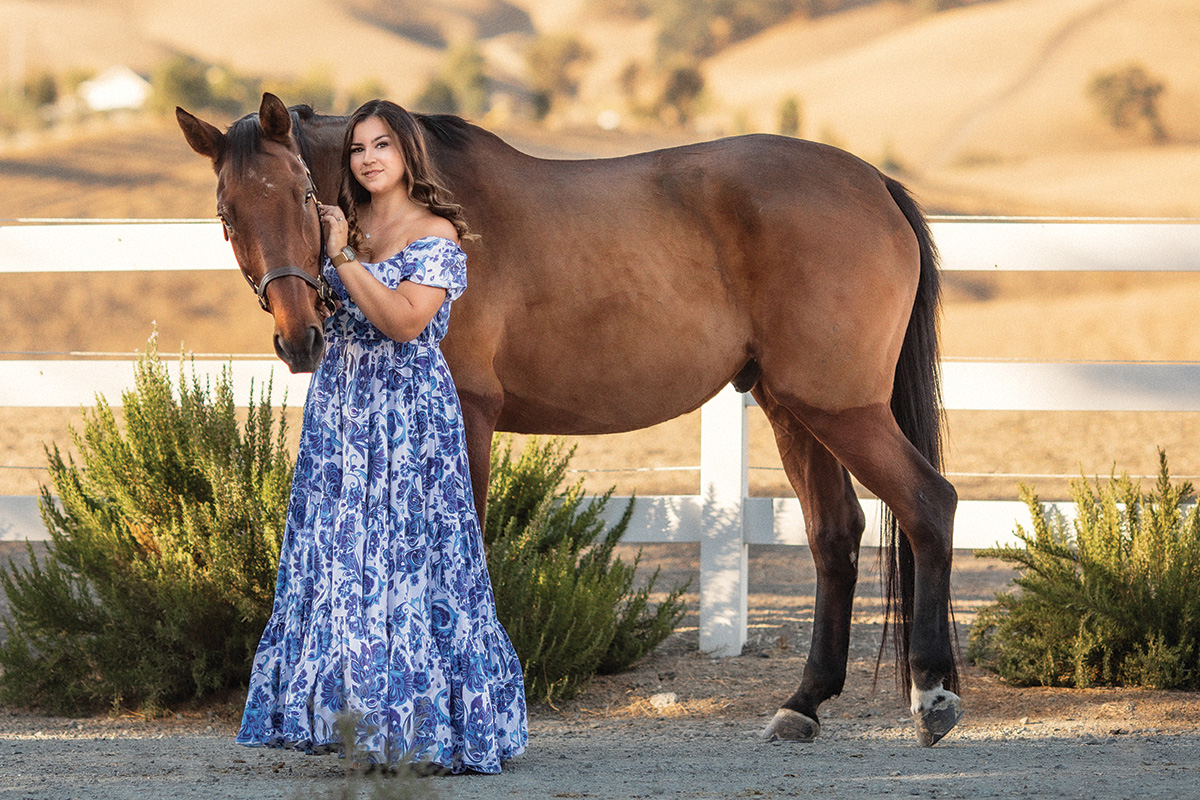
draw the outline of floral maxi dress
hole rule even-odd
[[[337,721],[348,714],[357,720],[357,749],[371,763],[392,764],[403,758],[434,763],[454,771],[500,772],[501,763],[522,752],[528,736],[521,666],[496,614],[469,477],[461,411],[452,379],[438,345],[447,328],[451,303],[466,288],[465,254],[451,240],[427,236],[384,262],[363,265],[391,289],[404,280],[447,289],[446,300],[424,331],[413,342],[395,342],[376,329],[353,304],[328,259],[323,268],[343,306],[326,321],[326,350],[309,388],[278,573],[274,607],[255,657],[238,743],[316,751],[341,750]]]

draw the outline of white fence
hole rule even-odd
[[[754,544],[806,545],[802,514],[797,499],[748,497],[748,441],[746,411],[748,398],[727,387],[701,410],[700,495],[640,497],[626,541],[700,543],[700,647],[719,656],[739,653],[747,635],[747,545]],[[931,223],[945,270],[1096,271],[1200,271],[1200,224],[1192,221],[935,218]],[[950,361],[943,363],[943,386],[946,408],[971,410],[1200,411],[1200,363],[1028,362]],[[0,224],[0,272],[72,271],[61,263],[41,257],[46,252],[88,253],[87,271],[154,270],[164,266],[157,254],[172,252],[170,270],[237,268],[216,222],[95,223]],[[22,360],[0,362],[0,407],[90,406],[99,391],[114,405],[132,381],[132,361]],[[955,547],[974,548],[1012,541],[1015,521],[1029,522],[1026,508],[1017,501],[962,501],[955,520]],[[303,396],[308,376],[292,376],[271,357],[232,361],[236,397],[247,397],[251,378],[260,383],[269,375],[294,398]],[[33,497],[0,497],[0,539],[46,538]],[[863,501],[868,520],[867,545],[878,544],[878,501]],[[218,373],[227,361],[196,361],[197,370]]]

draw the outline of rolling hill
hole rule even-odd
[[[802,135],[841,146],[902,176],[937,210],[977,213],[1199,216],[1200,72],[1195,42],[1200,42],[1200,0],[991,0],[936,14],[921,12],[913,1],[879,0],[812,20],[797,16],[723,50],[699,65],[706,87],[695,129],[650,139],[662,143],[776,128],[780,102],[794,96],[802,106]],[[441,66],[445,46],[471,35],[478,40],[492,78],[512,88],[525,81],[523,52],[536,35],[565,32],[582,38],[592,53],[575,100],[551,121],[559,132],[591,135],[602,111],[619,115],[622,131],[654,134],[654,126],[629,111],[620,83],[623,70],[637,62],[648,75],[657,36],[656,22],[611,12],[598,0],[313,0],[211,1],[200,11],[184,0],[0,0],[0,17],[6,24],[8,58],[0,58],[0,76],[21,64],[25,75],[127,64],[145,73],[173,53],[184,53],[248,73],[279,76],[327,75],[343,91],[369,78],[406,104]],[[1101,118],[1085,94],[1088,83],[1103,70],[1138,62],[1166,86],[1159,103],[1169,142],[1154,146],[1143,131],[1116,131]],[[483,123],[520,132],[521,121],[495,115]]]

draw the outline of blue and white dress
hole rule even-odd
[[[413,342],[395,342],[375,328],[354,305],[328,259],[323,270],[343,305],[325,323],[326,350],[309,388],[272,613],[255,657],[238,743],[318,752],[342,749],[336,721],[348,712],[358,717],[357,746],[369,761],[389,765],[403,758],[436,763],[452,771],[500,772],[501,763],[522,752],[528,740],[521,664],[497,617],[469,477],[461,410],[452,379],[438,345],[447,329],[451,304],[466,287],[465,253],[450,240],[427,236],[384,262],[363,265],[391,289],[404,280],[447,289],[446,299],[426,329]]]

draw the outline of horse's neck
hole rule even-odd
[[[431,158],[446,186],[454,193],[456,201],[465,204],[483,188],[512,192],[515,188],[510,179],[497,177],[521,173],[528,162],[538,160],[514,148],[490,131],[471,125],[465,133],[466,142],[450,143],[439,140],[436,135],[427,134],[426,141]]]

